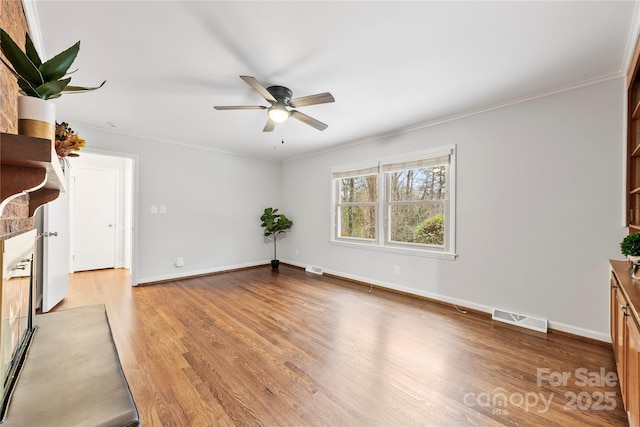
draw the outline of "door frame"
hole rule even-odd
[[[138,264],[139,257],[138,253],[139,241],[138,231],[139,215],[139,199],[138,195],[139,183],[139,156],[136,154],[107,150],[96,149],[87,147],[81,151],[87,153],[111,157],[127,158],[132,160],[132,166],[131,189],[132,193],[131,208],[131,239],[130,243],[131,249],[131,266],[130,270],[131,282],[131,286],[138,286],[139,269]]]

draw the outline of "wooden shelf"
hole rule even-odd
[[[628,425],[640,426],[640,280],[631,279],[629,261],[611,261],[612,277],[610,283],[610,328],[623,404],[628,418]],[[637,40],[627,75],[628,85],[627,89],[626,158],[626,215],[629,234],[640,233],[640,88],[640,40]]]
[[[29,193],[29,217],[33,216],[37,208],[57,198],[60,192],[66,191],[64,174],[55,150],[54,143],[50,140],[19,135],[0,133],[0,203],[24,193]]]
[[[635,107],[631,117],[632,120],[636,120],[640,119],[640,101]]]

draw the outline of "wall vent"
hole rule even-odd
[[[526,328],[542,332],[547,333],[547,320],[533,317],[531,316],[519,314],[497,309],[493,310],[492,319],[495,320]]]
[[[320,267],[314,266],[310,266],[310,265],[306,267],[305,271],[308,272],[320,275],[324,274],[323,273],[323,269]]]

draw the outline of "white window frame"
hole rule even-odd
[[[360,244],[371,244],[378,240],[379,232],[379,219],[380,215],[379,204],[379,198],[380,192],[379,187],[379,178],[376,184],[377,190],[376,202],[362,202],[344,203],[340,202],[340,179],[346,178],[375,175],[378,176],[379,167],[378,163],[365,162],[367,163],[353,164],[348,169],[334,168],[332,171],[332,193],[334,198],[332,203],[333,215],[332,214],[335,240],[351,241]],[[375,215],[376,219],[374,239],[365,238],[340,236],[339,233],[341,228],[340,215],[340,208],[347,206],[373,206],[375,210]]]
[[[438,258],[453,260],[456,256],[456,223],[456,146],[454,144],[378,159],[338,166],[331,169],[332,194],[331,211],[331,228],[330,243],[337,246],[341,246],[386,252]],[[446,183],[447,198],[444,202],[445,230],[445,242],[442,246],[390,241],[388,225],[389,221],[389,210],[393,202],[389,202],[389,189],[386,176],[388,170],[401,164],[418,164],[422,161],[443,157],[449,157],[448,172]],[[339,236],[339,178],[369,174],[372,169],[376,169],[378,178],[377,185],[378,192],[376,214],[376,239],[353,238]]]

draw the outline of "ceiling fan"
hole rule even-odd
[[[217,110],[266,109],[268,114],[267,121],[262,132],[270,132],[274,130],[277,123],[281,123],[287,120],[290,116],[307,124],[321,131],[326,129],[328,125],[296,110],[289,110],[287,107],[299,108],[300,107],[335,102],[334,97],[328,92],[296,98],[292,99],[292,91],[284,86],[270,86],[266,88],[254,77],[246,76],[239,77],[254,89],[266,100],[271,103],[270,107],[256,105],[248,106],[213,106]]]

